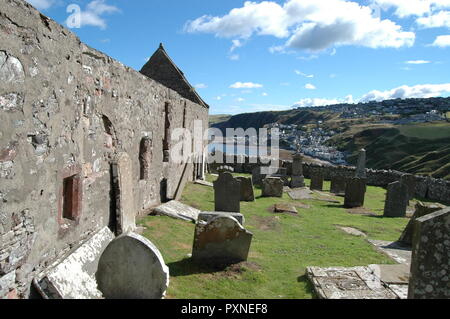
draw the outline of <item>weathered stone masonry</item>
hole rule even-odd
[[[126,153],[130,158],[132,169],[132,192],[137,214],[147,208],[160,203],[161,185],[167,185],[166,196],[172,198],[187,165],[173,163],[170,159],[164,163],[163,144],[167,119],[171,128],[184,127],[192,130],[194,120],[201,120],[205,130],[208,124],[208,106],[200,100],[191,99],[83,44],[74,34],[40,13],[23,0],[0,0],[0,297],[28,297],[32,277],[102,227],[114,224],[115,216],[113,179],[111,175],[113,161],[118,154]],[[194,174],[191,170],[188,174],[191,181]]]

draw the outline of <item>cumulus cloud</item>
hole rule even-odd
[[[385,100],[392,99],[421,98],[427,98],[440,96],[446,93],[450,92],[450,83],[445,84],[426,84],[413,86],[409,86],[405,85],[386,91],[382,91],[374,90],[366,94],[361,98],[360,102],[376,101],[380,101]]]
[[[354,99],[352,95],[349,95],[344,98],[335,98],[331,99],[323,98],[304,98],[294,104],[293,108],[302,107],[325,106],[346,103],[346,104],[363,103],[373,101],[380,101],[394,99],[421,98],[426,98],[442,96],[450,92],[450,83],[446,83],[444,84],[426,84],[411,86],[404,85],[390,90],[383,91],[375,90],[371,91],[364,95],[359,99]]]
[[[85,10],[81,10],[80,15],[80,27],[87,26],[93,26],[98,27],[104,30],[107,26],[106,20],[102,16],[102,15],[115,13],[120,12],[120,9],[112,5],[107,4],[105,0],[93,0],[86,6]],[[73,17],[69,16],[66,21],[66,24],[69,25],[69,20]]]
[[[423,17],[417,19],[417,23],[421,26],[427,28],[429,28],[450,27],[450,11],[439,11],[438,13]]]
[[[432,46],[441,47],[441,48],[445,47],[449,47],[450,45],[450,35],[441,35],[437,37],[433,43]]]
[[[319,51],[335,45],[358,45],[372,48],[413,46],[415,39],[415,33],[403,31],[401,26],[389,20],[382,20],[378,17],[374,16],[371,8],[367,6],[361,6],[357,2],[340,0],[288,0],[283,5],[270,1],[254,2],[246,1],[243,7],[233,9],[227,14],[221,17],[203,16],[192,21],[188,21],[185,27],[185,31],[192,32],[212,33],[220,37],[237,37],[245,39],[255,35],[266,35],[288,39],[284,46],[275,46],[271,48],[271,52],[284,52],[286,47],[315,51]]]
[[[309,83],[305,85],[304,88],[310,90],[315,90],[316,88],[313,84]]]
[[[239,89],[251,89],[262,88],[263,86],[263,85],[255,83],[249,82],[241,83],[243,82],[237,82],[231,85],[230,84],[230,88]]]

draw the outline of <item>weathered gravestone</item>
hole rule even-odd
[[[436,212],[432,213],[417,219],[415,223],[413,239],[411,271],[408,292],[408,299],[450,299],[450,207]]]
[[[322,191],[323,189],[323,187],[324,177],[322,173],[314,172],[311,175],[311,182],[310,189],[313,190],[317,190]]]
[[[445,208],[445,206],[437,204],[429,204],[418,202],[415,207],[415,211],[412,217],[403,232],[399,240],[401,242],[407,245],[412,245],[412,239],[414,231],[415,220],[419,218],[435,212],[441,210]]]
[[[331,183],[330,192],[337,195],[341,196],[345,196],[346,186],[346,178],[341,176],[333,176],[331,179]]]
[[[253,167],[252,174],[252,180],[255,185],[261,185],[262,181],[266,176],[266,174],[262,174],[261,169],[263,168],[259,166],[254,168]]]
[[[244,229],[242,225],[233,217],[229,216],[217,216],[206,223],[199,221],[196,225],[195,232],[192,255],[192,260],[220,265],[237,263],[247,260],[253,234]]]
[[[364,205],[366,189],[366,180],[359,178],[353,178],[347,180],[345,195],[344,208],[353,208],[365,206]]]
[[[298,188],[305,187],[303,172],[303,165],[302,161],[303,157],[299,154],[295,154],[293,158],[291,184],[290,183],[291,188]]]
[[[120,236],[113,240],[107,247],[100,258],[96,276],[99,289],[107,299],[160,299],[164,297],[169,284],[169,270],[164,261],[162,256],[157,248],[147,239],[137,234],[129,233]]]
[[[388,185],[386,198],[384,210],[384,217],[405,217],[407,208],[409,202],[408,193],[408,187],[404,184],[400,182],[395,182]]]
[[[403,174],[401,177],[400,182],[408,187],[408,200],[412,200],[415,196],[416,183],[416,179],[414,175],[410,174]]]
[[[283,189],[284,183],[282,179],[277,177],[268,177],[263,180],[262,185],[262,196],[265,197],[282,197],[283,193]]]
[[[240,202],[241,194],[240,185],[240,181],[236,180],[230,173],[226,172],[220,174],[217,180],[213,182],[214,188],[215,210],[225,212],[240,212]]]
[[[243,227],[245,223],[245,218],[243,214],[239,213],[225,212],[201,212],[198,216],[198,222],[202,222],[207,223],[215,218],[220,216],[231,217],[235,218]]]
[[[241,182],[240,183],[241,196],[240,199],[241,201],[250,202],[254,201],[255,199],[253,184],[252,179],[251,177],[245,178],[247,177],[237,177],[236,179]]]
[[[361,149],[359,153],[359,156],[355,174],[356,179],[357,178],[366,179],[366,151],[365,149]]]

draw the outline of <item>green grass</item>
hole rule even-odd
[[[399,237],[407,222],[406,218],[381,218],[386,190],[369,186],[366,198],[366,208],[380,216],[374,217],[350,214],[339,204],[315,200],[292,201],[285,193],[282,198],[261,198],[261,189],[255,189],[257,200],[251,203],[241,203],[241,211],[246,219],[245,227],[254,234],[248,262],[241,265],[222,270],[194,264],[188,256],[192,250],[194,224],[161,216],[147,216],[138,223],[146,228],[144,235],[158,247],[170,269],[171,278],[167,298],[203,298],[287,298],[306,299],[313,298],[312,289],[305,276],[306,266],[358,266],[371,264],[394,263],[389,258],[378,252],[363,238],[351,236],[337,229],[335,225],[352,226],[368,234],[369,238],[393,241]],[[205,211],[214,211],[213,188],[190,183],[187,185],[182,198],[182,202]],[[298,208],[299,216],[273,213],[269,210],[277,202],[310,204],[310,209]],[[325,182],[325,190],[329,190],[329,182]],[[333,197],[342,203],[343,199],[339,197]],[[214,180],[213,176],[208,176],[208,180]]]
[[[450,123],[427,123],[408,125],[403,125],[397,127],[404,136],[410,137],[414,137],[424,139],[433,139],[450,138]]]

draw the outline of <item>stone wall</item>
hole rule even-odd
[[[41,14],[23,0],[0,0],[0,236],[0,297],[28,297],[32,277],[80,242],[103,227],[115,222],[114,194],[111,173],[112,162],[118,153],[127,153],[132,163],[132,192],[138,213],[149,207],[161,203],[161,185],[167,184],[167,197],[172,197],[177,188],[186,165],[163,161],[163,143],[165,127],[165,110],[168,109],[171,128],[186,126],[193,130],[193,120],[202,120],[205,129],[208,124],[208,109],[182,97],[174,91],[84,44],[71,32]],[[65,180],[74,175],[81,183],[72,185],[77,213],[71,220],[63,215]],[[139,154],[141,142],[144,138],[151,140],[151,157],[148,174],[142,181]],[[191,179],[194,172],[188,172]]]
[[[446,203],[450,203],[450,182],[442,179],[436,179],[429,177],[415,175],[414,177],[416,181],[416,187],[415,196],[421,198]],[[327,166],[316,164],[303,163],[303,173],[306,178],[310,178],[312,172],[321,172],[326,180],[331,180],[331,176],[340,176],[348,178],[355,176],[356,167],[340,166],[335,166],[331,165]],[[385,187],[392,182],[399,181],[401,176],[405,173],[393,170],[379,170],[367,169],[367,184],[373,186]],[[254,157],[250,158],[245,156],[234,157],[234,163],[227,163],[226,165],[233,167],[235,172],[252,174],[253,168],[262,165],[259,159]],[[292,161],[286,161],[280,160],[280,166],[287,168],[287,174],[290,175],[292,170]],[[224,164],[211,163],[209,167],[213,170]]]

